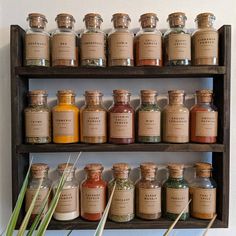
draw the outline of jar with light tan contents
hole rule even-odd
[[[57,22],[58,28],[52,35],[52,66],[71,66],[73,67],[78,66],[78,38],[77,34],[73,31],[75,21],[74,17],[69,14],[64,13],[57,15],[57,16],[55,20]]]
[[[81,126],[80,132],[81,142],[88,143],[106,143],[107,141],[107,112],[105,107],[103,106],[102,99],[103,94],[100,91],[96,90],[92,90],[90,91],[86,91],[85,94],[85,105],[81,108],[80,115],[80,128]]]
[[[169,103],[163,110],[162,114],[163,140],[164,142],[177,143],[185,143],[189,142],[189,112],[188,108],[184,105],[185,94],[183,90],[170,90],[172,91],[168,91],[169,95]]]
[[[213,24],[216,18],[215,17],[212,13],[202,13],[198,15],[197,16],[195,20],[197,24],[198,29],[193,32],[192,37],[192,46],[193,50],[192,59],[194,65],[218,65],[219,63],[219,35],[218,31],[214,28]]]

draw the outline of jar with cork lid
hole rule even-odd
[[[177,143],[185,143],[189,142],[189,112],[188,108],[184,105],[185,96],[185,92],[182,90],[170,90],[172,91],[168,91],[169,97],[169,104],[163,109],[162,114],[162,129],[163,127],[162,137],[164,142]]]
[[[26,191],[25,210],[27,212],[34,197],[41,182],[41,184],[38,196],[37,196],[35,204],[32,212],[31,217],[32,220],[39,214],[44,203],[46,200],[46,203],[42,216],[44,216],[48,210],[49,206],[50,200],[49,192],[51,187],[51,182],[48,176],[49,165],[42,163],[33,163],[31,166],[31,171],[29,183]]]
[[[136,66],[162,66],[162,34],[157,28],[158,16],[154,13],[147,13],[140,16],[141,29],[140,30],[137,34],[135,38],[136,60]]]
[[[106,35],[101,29],[101,25],[103,21],[101,15],[94,13],[90,13],[85,15],[84,20],[86,28],[82,33],[80,37],[80,62],[81,66],[86,66],[105,67],[106,65]]]
[[[115,163],[113,166],[113,173],[114,179],[109,182],[108,187],[108,193],[110,197],[114,185],[116,182],[116,185],[109,212],[109,219],[115,222],[127,222],[133,219],[134,217],[134,193],[135,187],[133,183],[129,178],[130,168],[128,164],[126,163]]]
[[[78,66],[78,37],[73,28],[74,28],[75,19],[72,15],[64,13],[60,13],[62,14],[58,14],[55,20],[57,23],[58,28],[52,35],[52,56],[51,54],[52,62],[52,66],[69,66],[73,67]]]
[[[215,29],[213,25],[216,18],[215,17],[212,13],[202,13],[196,16],[195,22],[197,23],[197,30],[194,31],[192,35],[192,45],[193,53],[192,60],[194,65],[218,65],[219,63],[219,34],[217,30]]]
[[[25,121],[25,142],[28,143],[35,144],[39,144],[50,143],[51,141],[51,114],[50,109],[47,104],[47,95],[48,95],[46,90],[33,90],[28,92],[28,107],[24,109]]]
[[[137,138],[138,142],[147,143],[156,143],[161,141],[161,110],[157,103],[157,91],[149,89],[150,90],[141,90],[141,103],[139,107],[137,108],[136,112],[136,116]]]
[[[30,13],[28,16],[27,21],[29,21],[29,27],[30,27],[26,32],[24,42],[24,65],[27,66],[44,66],[49,67],[50,65],[50,34],[45,30],[47,21],[46,17],[42,14],[38,13]]]
[[[96,90],[91,90],[89,91],[85,91],[85,105],[81,108],[80,113],[80,128],[81,126],[80,132],[81,142],[86,143],[106,143],[107,141],[107,111],[105,107],[103,105],[102,98],[103,94],[100,91]]]
[[[218,117],[218,113],[217,109],[213,104],[213,90],[203,89],[201,90],[196,91],[197,103],[190,110],[190,138],[191,142],[206,143],[216,143],[217,139]]]
[[[186,207],[189,201],[189,188],[188,184],[184,179],[184,165],[180,164],[169,164],[168,167],[169,173],[169,177],[165,183],[163,185],[163,208],[165,216],[166,217],[171,220],[175,220],[183,209]],[[187,220],[189,217],[189,206],[182,215],[180,219],[181,220]]]
[[[72,163],[61,163],[60,165],[59,163],[57,170],[59,175],[57,181],[54,183],[53,188],[53,193],[55,194],[59,184],[62,175],[65,173],[66,180],[64,185],[60,196],[55,210],[53,216],[56,220],[62,221],[66,221],[75,219],[75,218],[79,217],[79,184],[75,177],[75,169]]]
[[[102,178],[103,167],[101,164],[95,163],[90,163],[92,164],[87,164],[84,169],[85,170],[87,174],[87,178],[82,182],[81,187],[81,214],[82,218],[83,218],[90,221],[99,221],[101,218],[106,206],[106,199],[107,183]]]
[[[139,218],[147,220],[153,220],[157,219],[161,217],[161,183],[158,181],[156,176],[157,172],[157,166],[155,163],[147,162],[148,163],[143,163],[140,165],[141,173],[141,178],[136,184],[136,214]]]
[[[135,112],[133,108],[130,104],[130,98],[131,94],[126,90],[121,89],[117,90],[113,90],[114,103],[109,110],[108,114],[109,130],[109,142],[117,144],[127,144],[134,143],[135,141],[135,128],[134,124],[135,120]]]
[[[129,25],[131,21],[131,20],[128,14],[124,13],[117,13],[112,16],[112,20],[114,28],[109,34],[108,37],[108,60],[109,66],[134,66],[133,40],[134,36],[133,34],[129,29]]]
[[[172,66],[181,65],[190,65],[191,63],[191,38],[190,34],[186,28],[185,29],[185,25],[187,18],[185,14],[185,13],[180,12],[176,12],[169,15],[167,20],[169,23],[170,28],[164,35],[165,60],[165,65],[174,65]]]
[[[56,143],[75,143],[79,141],[79,109],[75,104],[75,93],[71,90],[60,90],[57,94],[58,100],[58,104],[52,109],[53,127],[53,142]]]
[[[195,164],[196,172],[196,177],[190,184],[190,196],[192,200],[191,205],[191,216],[200,219],[212,219],[214,216],[216,212],[216,187],[217,189],[216,183],[213,178],[212,180],[211,174],[212,170],[212,165],[209,163],[200,162]]]

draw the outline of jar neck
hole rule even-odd
[[[48,177],[48,170],[44,170],[46,171],[33,171],[31,174],[31,178],[32,180],[36,180],[47,179]]]
[[[130,95],[114,95],[114,103],[117,104],[130,104]]]
[[[47,104],[47,96],[30,96],[29,99],[29,105],[32,106],[46,106]]]
[[[169,170],[169,179],[180,180],[182,180],[184,178],[183,171],[184,170]]]
[[[213,21],[205,20],[201,20],[197,21],[197,27],[201,29],[204,28],[213,28]]]
[[[102,171],[88,171],[87,174],[87,179],[90,181],[100,181],[102,178]]]
[[[156,178],[156,172],[147,172],[143,173],[142,171],[141,175],[141,179],[145,181],[154,181]]]
[[[196,176],[199,178],[210,178],[212,173],[211,170],[197,170],[196,172]]]
[[[66,182],[72,181],[75,176],[75,170],[66,170],[65,172]],[[61,177],[63,175],[63,171],[59,171],[59,176]]]
[[[141,97],[141,105],[156,105],[157,103],[157,98],[155,97]]]
[[[127,181],[129,177],[129,171],[115,171],[114,174],[114,178],[119,181]]]
[[[58,96],[58,104],[61,105],[75,105],[75,96],[67,95],[63,96]]]
[[[208,104],[212,103],[212,97],[205,97],[197,96],[197,104]]]
[[[90,106],[95,106],[102,105],[102,97],[100,96],[87,96],[85,99],[85,105]]]
[[[172,105],[184,105],[184,96],[179,96],[181,97],[169,97],[169,104]]]

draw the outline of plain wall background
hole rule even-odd
[[[156,12],[160,20],[158,27],[162,29],[167,28],[166,18],[169,13],[176,11],[184,11],[188,17],[187,28],[194,28],[194,18],[198,13],[207,11],[214,12],[217,18],[216,25],[217,28],[224,24],[233,24],[232,43],[231,110],[231,156],[230,217],[230,222],[229,229],[223,229],[211,230],[210,235],[218,236],[223,235],[236,235],[236,206],[232,203],[236,198],[236,184],[233,182],[236,177],[236,161],[233,157],[235,156],[236,152],[233,148],[236,143],[235,125],[232,120],[236,117],[235,106],[236,98],[233,92],[236,87],[234,79],[236,75],[236,57],[235,53],[236,47],[236,32],[234,27],[236,23],[236,4],[234,0],[230,0],[220,1],[221,0],[210,1],[200,0],[196,1],[184,0],[180,1],[150,0],[131,0],[127,1],[121,0],[117,1],[99,0],[69,0],[65,1],[61,0],[53,0],[49,1],[41,0],[40,2],[27,0],[18,1],[8,0],[0,0],[0,112],[0,233],[8,221],[11,210],[11,152],[10,121],[11,117],[10,102],[10,50],[9,46],[10,38],[10,33],[9,29],[11,24],[18,24],[24,28],[28,28],[25,20],[29,12],[40,12],[46,15],[49,23],[47,29],[52,30],[56,26],[54,21],[56,14],[63,12],[71,13],[77,21],[74,29],[78,30],[84,27],[82,20],[85,14],[91,12],[97,12],[101,14],[104,20],[103,29],[108,29],[112,27],[110,21],[112,13],[119,12],[127,12],[132,19],[131,28],[139,28],[138,20],[140,15],[147,12]],[[97,156],[92,153],[83,154],[78,166],[82,166],[89,161],[101,161],[106,167],[110,167],[113,162],[127,160],[134,167],[145,158],[149,160],[154,160],[159,163],[163,163],[174,160],[186,163],[192,163],[198,160],[206,160],[211,156],[207,154],[202,155],[197,153],[193,154],[181,153],[176,154],[156,153],[135,153],[131,154],[127,153],[111,155],[111,153],[99,153]],[[205,80],[186,79],[179,83],[174,80],[168,80],[166,84],[165,79],[156,81],[150,79],[136,83],[129,80],[113,80],[108,81],[103,79],[96,87],[104,91],[106,99],[110,99],[111,89],[118,87],[125,87],[131,89],[136,96],[139,89],[145,86],[156,86],[163,95],[170,88],[184,88],[190,95],[195,89],[212,85],[210,79],[206,85]],[[45,82],[36,80],[30,84],[31,88],[45,88],[49,89],[50,98],[55,100],[55,93],[57,89],[70,86],[76,88],[77,93],[80,95],[78,102],[80,104],[82,94],[85,89],[94,88],[94,84],[92,80],[88,81],[84,80],[70,80],[66,79],[57,83],[49,80]],[[162,235],[163,231],[159,230],[131,231],[122,231],[123,236],[130,235]],[[201,235],[202,230],[176,230],[174,235]],[[66,158],[62,155],[52,154],[49,164],[53,167],[59,162]],[[77,234],[86,236],[93,235],[93,231],[82,231]],[[109,235],[116,236],[121,231],[106,231],[104,235]],[[49,155],[35,155],[40,161],[47,160]],[[47,235],[66,235],[62,231],[60,232],[48,232]]]

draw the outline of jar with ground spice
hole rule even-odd
[[[49,33],[45,31],[47,20],[45,16],[41,14],[37,13],[30,13],[28,16],[27,21],[29,21],[29,25],[30,29],[26,30],[26,32],[24,42],[24,48],[25,46],[24,55],[24,65],[27,66],[44,66],[49,67],[50,65],[50,48],[49,43],[50,39],[50,35]]]
[[[136,215],[141,218],[144,219],[149,220],[153,220],[157,219],[161,217],[161,185],[159,181],[157,181],[156,175],[157,169],[157,165],[153,163],[147,162],[149,163],[143,163],[140,165],[141,173],[141,178],[136,184]]]
[[[108,60],[109,66],[134,66],[133,43],[134,34],[129,30],[129,25],[131,21],[131,20],[128,14],[122,13],[117,13],[112,16],[112,18],[114,29],[109,33],[108,38]]]
[[[78,66],[78,38],[77,34],[73,31],[75,21],[74,17],[69,14],[64,13],[57,15],[57,16],[55,20],[57,22],[58,28],[52,35],[52,66],[69,66],[73,67]]]
[[[80,62],[81,66],[86,66],[105,67],[106,65],[106,35],[101,29],[101,25],[103,21],[100,14],[90,13],[85,15],[84,20],[86,28],[80,37]]]
[[[208,163],[196,163],[195,168],[196,166],[196,177],[190,185],[190,196],[192,200],[191,205],[191,216],[200,219],[212,219],[214,216],[216,212],[216,183],[211,177],[212,165]]]
[[[169,15],[167,21],[169,21],[169,24],[170,28],[164,35],[165,60],[165,65],[190,65],[191,63],[191,38],[190,34],[186,28],[185,27],[185,23],[187,19],[186,14],[181,12],[177,12]]]
[[[109,110],[108,114],[109,118],[108,117],[109,125],[109,142],[117,144],[127,144],[134,143],[135,141],[135,129],[134,122],[135,112],[131,105],[130,104],[130,95],[129,91],[125,90],[113,90],[114,103]]]
[[[213,105],[212,100],[213,92],[212,90],[202,89],[204,90],[200,90],[196,91],[197,100],[197,104],[192,107],[190,111],[190,139],[192,142],[205,143],[216,143],[217,139],[218,116],[217,108]]]
[[[161,141],[161,134],[160,130],[161,124],[161,111],[158,105],[157,104],[157,91],[153,90],[141,90],[141,103],[136,112],[136,116],[137,120],[136,122],[137,130],[137,138],[138,142],[147,143],[156,143]]]
[[[168,91],[169,95],[169,104],[163,109],[162,114],[163,140],[164,142],[177,143],[185,143],[189,142],[189,112],[188,108],[184,105],[184,102],[185,94],[183,90],[170,90],[172,91]]]
[[[47,164],[41,163],[33,163],[31,167],[31,171],[30,180],[26,191],[25,210],[27,212],[34,197],[41,182],[41,185],[38,196],[37,196],[35,204],[32,212],[31,217],[32,220],[39,214],[42,207],[49,193],[50,188],[51,186],[51,182],[48,177],[48,173],[49,167]],[[44,208],[42,216],[44,216],[48,210],[49,205],[50,201],[50,197],[49,197]]]
[[[89,164],[87,164],[84,168],[87,174],[87,179],[84,180],[81,185],[81,216],[85,219],[91,221],[99,221],[101,218],[106,206],[106,195],[107,183],[102,179],[102,175],[103,167],[101,164],[93,163]]]
[[[141,29],[137,34],[135,38],[136,60],[136,65],[139,66],[162,66],[162,35],[160,31],[156,28],[157,26],[158,19],[156,14],[154,13],[147,13],[140,16],[141,28]]]
[[[163,184],[163,208],[165,216],[166,217],[171,220],[175,220],[178,216],[180,213],[188,203],[189,199],[189,188],[188,184],[184,179],[183,173],[184,167],[184,165],[178,164],[170,164],[168,165],[169,173],[169,177],[167,181]],[[181,220],[187,220],[189,217],[189,206],[182,215],[180,219]]]
[[[135,187],[133,183],[129,178],[130,168],[128,164],[124,163],[117,163],[113,165],[113,172],[114,178],[110,183],[109,181],[108,190],[109,196],[110,196],[113,189],[113,187],[116,181],[116,186],[110,208],[109,215],[109,219],[116,222],[127,222],[133,219],[134,217],[134,191]]]
[[[79,109],[75,104],[75,93],[71,90],[60,90],[57,94],[58,100],[58,104],[52,109],[53,125],[53,142],[56,143],[75,143],[79,141]]]
[[[25,141],[26,143],[37,144],[50,143],[51,141],[51,115],[50,110],[47,104],[47,91],[45,90],[33,90],[28,92],[28,98],[29,104],[27,108],[26,107],[24,111],[25,119]]]
[[[215,16],[211,13],[202,13],[198,15],[197,14],[196,21],[198,29],[192,33],[192,50],[193,48],[192,60],[194,65],[218,65],[219,63],[219,35],[218,31],[214,28],[213,24],[215,20]]]
[[[58,202],[55,210],[53,216],[56,220],[62,221],[66,221],[75,219],[75,218],[79,217],[79,184],[75,177],[75,169],[71,163],[61,163],[63,164],[59,164],[57,169],[59,176],[53,187],[53,193],[55,194],[59,184],[62,175],[65,173],[66,179],[66,181],[64,185]]]
[[[96,90],[92,90],[90,91],[86,91],[85,94],[85,105],[81,108],[80,115],[80,128],[81,126],[80,132],[81,142],[88,143],[106,143],[107,141],[107,112],[105,107],[103,106],[102,99],[103,94],[100,91]]]

